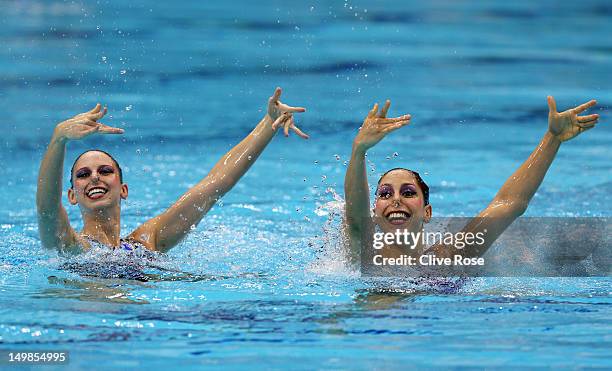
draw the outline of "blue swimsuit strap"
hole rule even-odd
[[[142,247],[140,243],[128,240],[129,239],[120,239],[120,248],[127,251],[133,251],[138,249]]]
[[[119,247],[113,248],[114,249],[120,249],[128,251],[134,251],[143,247],[145,247],[143,245],[137,242],[133,241],[131,241],[128,239],[121,238]],[[90,243],[94,243],[103,245],[97,240],[88,236],[85,236],[85,239],[89,241]]]

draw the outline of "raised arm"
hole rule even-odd
[[[560,113],[556,109],[556,104],[553,97],[548,96],[549,112],[549,127],[538,145],[527,159],[507,180],[489,205],[467,224],[463,231],[475,233],[482,232],[484,236],[484,244],[475,244],[463,249],[462,254],[466,256],[481,256],[512,222],[526,211],[530,201],[541,184],[548,169],[553,161],[562,142],[572,139],[581,133],[592,128],[597,124],[599,115],[595,114],[583,116],[578,115],[596,104],[595,99],[574,108]],[[441,255],[449,253],[448,248],[446,252],[438,251]],[[444,249],[442,246],[436,246],[436,250]]]
[[[379,114],[377,103],[368,114],[353,143],[352,152],[344,183],[345,197],[345,226],[350,246],[350,259],[355,263],[359,258],[363,236],[371,230],[372,226],[370,215],[370,203],[366,169],[365,156],[367,151],[383,139],[388,133],[408,124],[410,119],[410,115],[401,116],[396,118],[385,118],[390,106],[390,102],[388,99]]]
[[[271,140],[279,126],[284,126],[285,137],[291,130],[307,140],[308,136],[295,126],[293,119],[293,113],[306,111],[300,107],[291,107],[279,101],[281,89],[277,88],[273,95],[269,100],[267,113],[250,134],[221,158],[206,177],[180,197],[173,205],[160,215],[149,220],[132,232],[130,238],[142,243],[149,249],[160,251],[166,251],[178,244],[187,233],[195,226],[220,198],[228,192],[249,169]]]
[[[98,103],[95,108],[90,111],[78,115],[57,125],[41,164],[39,172],[36,201],[37,205],[39,232],[43,246],[47,248],[57,248],[61,250],[69,250],[78,248],[78,237],[75,231],[71,228],[67,214],[61,202],[62,190],[63,166],[66,144],[70,140],[78,140],[95,133],[108,134],[118,134],[123,133],[123,129],[113,128],[96,122],[106,114],[106,107],[103,111]]]

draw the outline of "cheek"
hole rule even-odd
[[[421,210],[423,207],[423,202],[421,198],[409,198],[404,200],[404,204],[410,205],[410,208],[414,210]]]
[[[389,202],[385,200],[377,199],[374,205],[374,208],[375,214],[379,215],[382,214],[388,203]]]
[[[108,185],[113,187],[113,188],[122,186],[121,185],[121,183],[119,179],[119,176],[115,174],[111,174],[102,179],[108,184]]]
[[[88,181],[77,178],[73,181],[74,188],[73,186],[75,193],[79,194],[83,194],[84,192],[85,187]]]

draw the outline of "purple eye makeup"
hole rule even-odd
[[[392,196],[394,192],[393,187],[389,186],[391,185],[383,184],[378,188],[377,193],[378,197],[381,198],[385,199],[390,197]]]
[[[400,194],[405,197],[413,197],[417,196],[417,190],[415,185],[411,184],[403,184],[400,189]]]
[[[90,169],[88,168],[81,168],[75,173],[75,177],[78,178],[84,178],[88,177],[91,173]]]
[[[108,165],[103,165],[98,168],[98,173],[105,175],[111,174],[114,173],[114,169],[112,166]]]

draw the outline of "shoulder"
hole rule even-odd
[[[123,241],[127,241],[131,243],[135,243],[141,245],[148,250],[157,251],[156,244],[156,234],[155,230],[146,223],[140,226],[126,237]]]

